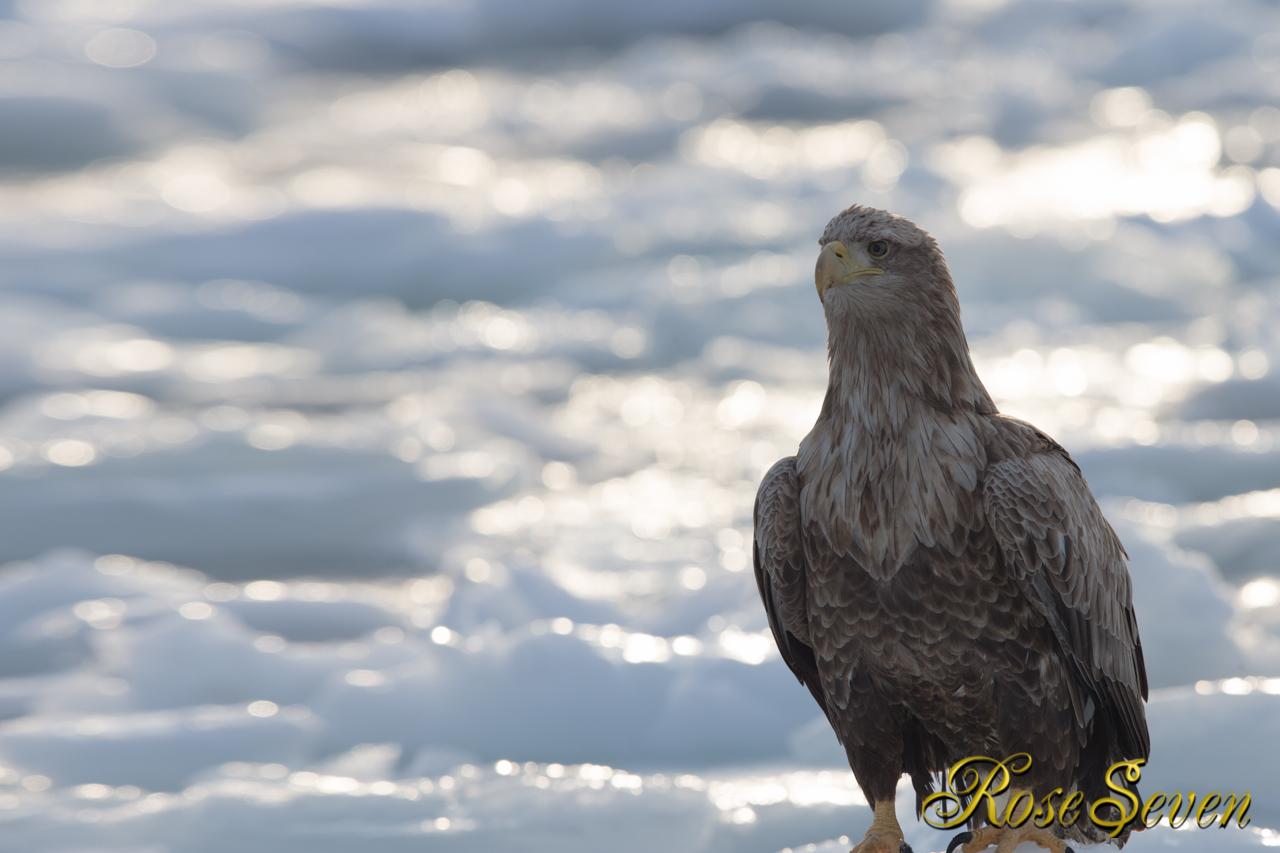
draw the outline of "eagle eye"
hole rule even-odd
[[[868,246],[868,253],[871,257],[876,258],[884,257],[888,253],[889,247],[887,242],[883,240],[872,241]]]

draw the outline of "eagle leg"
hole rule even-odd
[[[875,803],[873,821],[863,839],[849,853],[913,853],[912,848],[905,842],[901,828],[896,818],[895,802],[891,797]]]
[[[1065,841],[1042,828],[1025,824],[1020,827],[1000,827],[984,826],[973,832],[966,831],[953,837],[947,848],[947,853],[951,853],[958,847],[965,853],[977,853],[994,845],[997,853],[1012,853],[1022,842],[1032,842],[1055,853],[1074,853],[1073,849],[1066,845]]]

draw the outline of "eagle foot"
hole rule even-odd
[[[869,830],[863,840],[853,847],[850,853],[913,853],[913,848],[902,839],[901,834],[883,833],[877,833],[873,835]]]
[[[965,853],[977,853],[994,845],[997,853],[1012,853],[1022,842],[1032,842],[1055,853],[1076,853],[1064,841],[1043,828],[1027,825],[1019,827],[999,827],[983,826],[975,832],[968,831],[960,833],[953,837],[947,847],[946,853],[952,853],[958,847]]]
[[[913,853],[912,848],[905,842],[901,828],[896,819],[893,799],[886,799],[877,803],[874,809],[873,822],[867,830],[863,840],[853,847],[850,853]]]

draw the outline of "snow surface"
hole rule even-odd
[[[1280,844],[1280,535],[1280,59],[1280,11],[1259,2],[954,0],[900,2],[523,2],[21,0],[0,7],[0,436],[0,851],[672,851],[846,851],[871,818],[829,728],[775,653],[748,567],[752,502],[758,477],[812,425],[825,383],[822,317],[808,280],[822,224],[853,201],[895,210],[929,228],[949,255],[978,367],[1002,409],[1044,427],[1072,450],[1128,549],[1149,674],[1153,755],[1142,790],[1251,791],[1251,828],[1141,832],[1129,849],[1235,850]],[[905,787],[898,808],[916,851],[943,849],[950,835],[915,822]]]

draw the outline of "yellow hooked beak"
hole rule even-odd
[[[854,254],[842,241],[833,241],[824,246],[818,258],[815,270],[815,281],[818,294],[821,299],[829,288],[846,284],[861,276],[883,274],[883,270],[872,265],[870,257],[860,248]]]

